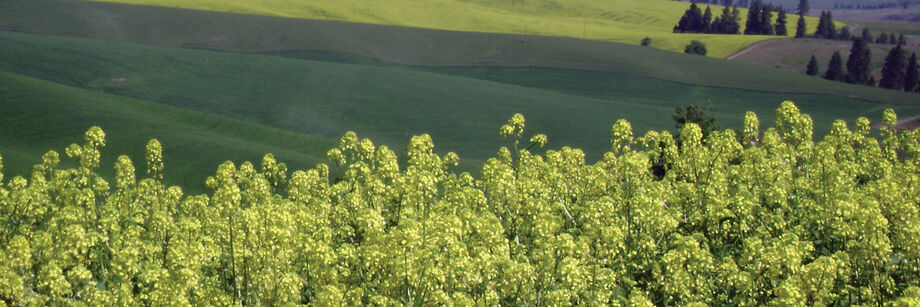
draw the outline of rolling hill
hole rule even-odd
[[[0,92],[2,135],[0,142],[6,173],[25,174],[46,149],[62,150],[91,125],[99,125],[111,136],[103,165],[108,168],[115,154],[130,154],[139,167],[143,145],[149,138],[159,137],[166,149],[167,179],[194,192],[222,160],[256,160],[270,152],[297,169],[325,160],[325,152],[347,130],[402,152],[410,135],[431,133],[439,152],[456,151],[461,155],[461,168],[470,171],[504,144],[496,130],[511,114],[521,112],[528,118],[528,131],[548,134],[551,148],[570,146],[583,148],[592,161],[609,146],[609,126],[619,117],[630,120],[639,136],[648,130],[672,130],[671,113],[676,106],[694,102],[711,104],[718,120],[726,127],[739,127],[744,111],[755,110],[764,122],[772,121],[774,108],[783,100],[792,100],[815,118],[817,135],[823,134],[833,118],[877,117],[884,107],[894,107],[904,114],[915,114],[918,96],[827,81],[784,70],[615,43],[559,37],[450,31],[93,2],[16,0],[0,2],[0,31]]]
[[[680,83],[763,91],[796,92],[838,95],[888,103],[901,103],[905,98],[882,91],[874,91],[802,79],[789,83],[789,75],[754,65],[725,65],[726,61],[600,41],[526,35],[510,35],[436,30],[331,21],[297,19],[143,6],[91,2],[50,0],[37,2],[20,0],[0,1],[0,30],[81,37],[107,41],[116,41],[163,47],[176,47],[251,54],[260,54],[359,64],[394,64],[418,67],[457,67],[480,66],[505,67],[535,67],[627,73]]]
[[[164,176],[168,182],[179,185],[192,192],[202,192],[204,179],[220,163],[227,160],[240,160],[260,161],[264,153],[271,153],[295,169],[304,169],[324,161],[325,151],[337,144],[333,141],[200,112],[65,85],[7,72],[0,72],[0,136],[0,153],[3,157],[4,174],[28,176],[32,165],[40,163],[42,154],[50,150],[58,151],[67,166],[64,148],[72,142],[78,142],[88,128],[95,125],[103,128],[107,135],[107,147],[103,149],[101,174],[113,175],[112,166],[117,155],[129,155],[140,173],[144,168],[144,146],[149,139],[157,137],[164,145],[165,160],[169,167]]]
[[[135,153],[136,161],[143,143],[150,137],[162,138],[172,163],[181,165],[173,169],[182,183],[199,182],[222,160],[256,159],[259,152],[273,152],[283,161],[302,166],[324,160],[324,150],[348,129],[401,151],[410,135],[430,133],[441,151],[459,152],[466,167],[480,163],[503,144],[495,129],[513,113],[520,112],[528,116],[530,131],[548,134],[551,146],[572,146],[584,148],[592,160],[607,147],[609,126],[618,118],[629,118],[639,134],[649,129],[668,130],[673,125],[669,115],[676,105],[699,101],[711,103],[720,122],[727,126],[739,126],[743,111],[756,110],[768,122],[777,103],[788,98],[799,103],[802,109],[813,114],[819,131],[836,118],[875,117],[886,104],[863,98],[850,98],[822,93],[773,92],[686,84],[621,72],[589,71],[552,68],[487,67],[425,68],[390,65],[361,65],[254,54],[241,54],[136,45],[72,38],[0,33],[0,69],[19,82],[7,89],[29,88],[28,80],[48,88],[23,94],[3,93],[7,137],[0,149],[9,168],[23,171],[37,159],[37,153],[52,148],[62,149],[66,144],[54,140],[71,140],[91,124],[126,134],[109,142],[129,147],[111,153]],[[845,85],[776,70],[776,75],[824,84],[829,91]],[[124,111],[122,106],[142,102],[176,111]],[[189,136],[184,125],[204,125],[197,137]],[[284,133],[292,133],[304,140],[289,148]],[[712,58],[715,67],[748,67]],[[71,122],[67,117],[74,113],[85,114],[82,120]],[[76,95],[81,103],[62,109],[58,105],[69,105]],[[203,153],[216,148],[223,154],[214,157]],[[878,90],[895,101],[898,93]],[[208,123],[228,121],[224,126],[212,127]],[[279,136],[262,139],[265,130]],[[146,123],[148,128],[121,128]],[[898,107],[908,111],[915,107],[909,104]],[[96,103],[97,99],[119,102]],[[686,56],[660,51],[665,55]],[[46,103],[28,103],[36,99]]]
[[[385,1],[337,0],[310,1],[280,0],[105,0],[112,2],[286,17],[331,20],[446,30],[570,37],[637,44],[645,37],[652,37],[652,46],[673,51],[682,51],[685,45],[692,40],[700,40],[707,44],[710,57],[725,57],[755,42],[776,37],[764,36],[683,34],[671,33],[673,27],[690,4],[664,0],[576,0],[570,1],[548,0],[521,1],[507,0],[445,0],[431,1],[409,0]],[[814,18],[809,18],[809,28],[814,29],[818,21]],[[713,6],[714,14],[718,15],[722,8]],[[742,26],[746,14],[742,12]],[[795,26],[792,20],[789,27]]]
[[[854,5],[868,6],[893,3],[901,2],[902,1],[882,0],[810,0],[809,3],[812,10],[811,14],[820,13],[813,10],[832,9],[837,4],[844,3],[848,5]],[[787,8],[794,9],[798,6],[799,0],[771,0],[769,1],[763,1],[773,3],[777,5],[781,5]],[[916,6],[919,3],[914,0],[909,0],[915,2],[910,5]]]

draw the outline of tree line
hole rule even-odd
[[[861,34],[855,35],[850,32],[848,27],[843,27],[838,31],[833,21],[833,17],[831,11],[822,11],[816,31],[814,33],[813,37],[822,39],[843,40],[853,40],[860,38],[869,43],[873,42],[877,44],[906,45],[907,42],[902,32],[896,36],[894,32],[890,34],[883,32],[875,39],[868,28],[864,28]],[[806,37],[804,19],[800,20],[796,34],[796,38]]]
[[[694,0],[674,27],[672,32],[679,33],[738,34],[742,34],[740,23],[740,12],[737,6],[724,6],[720,16],[714,17],[709,6],[703,11]],[[760,0],[755,0],[750,3],[743,33],[747,35],[773,35],[784,36],[788,35],[786,10],[781,7],[776,7],[770,3],[764,3]],[[852,40],[859,36],[851,34],[848,27],[842,27],[838,32],[831,11],[822,11],[815,31],[811,37],[825,39]],[[808,0],[801,0],[796,10],[799,17],[796,26],[795,38],[809,37],[805,16],[810,10]],[[903,34],[897,37],[893,34],[883,33],[874,42],[881,44],[906,44]],[[873,41],[869,32],[866,28],[862,34],[862,38],[869,42]],[[773,16],[775,11],[777,15],[774,23]],[[731,4],[731,1],[727,1],[722,4]]]
[[[860,37],[854,40],[847,60],[845,70],[841,54],[838,50],[833,54],[828,62],[826,70],[822,77],[829,80],[872,86],[877,86],[881,88],[911,92],[920,92],[917,57],[915,52],[908,58],[907,53],[900,44],[890,50],[886,57],[881,73],[881,79],[877,81],[870,73],[869,69],[871,62],[871,51],[866,40]],[[819,69],[816,57],[812,55],[806,68],[806,75],[818,75]]]
[[[68,146],[62,155],[49,150],[28,174],[0,178],[0,305],[186,306],[297,305],[379,305],[544,306],[603,305],[658,306],[691,305],[871,305],[918,306],[920,300],[920,131],[898,131],[895,112],[885,109],[877,133],[865,117],[849,123],[837,119],[821,142],[813,139],[813,119],[786,101],[776,111],[772,127],[763,129],[757,115],[749,111],[738,130],[704,130],[694,122],[683,123],[678,133],[650,131],[638,137],[627,120],[616,121],[610,129],[610,150],[591,164],[579,148],[542,149],[549,140],[544,134],[525,134],[525,118],[518,113],[497,130],[506,143],[483,164],[478,178],[455,171],[460,159],[455,153],[438,154],[429,135],[412,136],[405,159],[349,131],[327,155],[329,162],[307,170],[292,170],[269,154],[258,163],[223,162],[205,182],[209,192],[193,196],[165,183],[163,145],[151,139],[137,168],[129,156],[118,156],[111,181],[100,175],[100,156],[107,139],[101,128],[91,127],[80,143]]]
[[[672,30],[677,33],[741,34],[740,19],[740,13],[737,7],[724,6],[721,16],[713,20],[711,9],[708,5],[704,13],[693,0],[690,6]],[[755,0],[750,3],[743,33],[747,35],[775,35],[784,36],[788,35],[786,10],[781,7],[776,7],[770,3],[764,3],[760,0]],[[839,38],[844,39],[850,39],[849,29],[843,28],[838,34],[830,11],[823,11],[820,17],[818,27],[814,33],[814,37],[829,39]],[[809,10],[808,0],[802,0],[797,8],[798,16],[795,37],[799,38],[807,36],[807,30],[805,16]],[[774,23],[773,18],[774,11],[777,15]]]
[[[694,0],[691,5],[674,27],[672,32],[679,33],[700,33],[723,34],[741,34],[740,11],[737,6],[724,6],[721,15],[714,17],[709,6],[703,12]],[[769,4],[765,5],[759,0],[755,0],[748,11],[748,17],[744,30],[744,34],[774,35],[787,35],[785,10],[775,8]],[[779,11],[774,25],[773,21],[773,11]]]
[[[920,1],[914,0],[910,1],[902,0],[904,1],[892,2],[881,3],[875,4],[863,4],[841,3],[834,3],[833,9],[848,9],[846,10],[854,9],[858,10],[877,9],[885,9],[901,7],[901,8],[906,9],[910,6],[915,5],[920,5]]]

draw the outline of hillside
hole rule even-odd
[[[291,165],[308,165],[325,160],[325,149],[349,129],[403,153],[409,134],[430,133],[437,141],[438,152],[457,151],[461,157],[461,169],[471,171],[504,142],[495,136],[496,123],[515,113],[525,113],[534,129],[549,135],[551,146],[583,147],[591,161],[609,147],[609,127],[617,118],[629,118],[637,132],[673,129],[671,114],[677,105],[698,102],[711,104],[716,118],[726,127],[739,127],[742,112],[756,110],[765,122],[772,122],[773,110],[780,101],[793,100],[814,116],[817,132],[825,131],[833,118],[877,117],[883,107],[894,106],[905,114],[915,114],[916,95],[854,86],[807,77],[795,72],[616,43],[560,37],[449,31],[331,21],[311,20],[94,2],[13,0],[0,2],[0,29],[16,32],[0,32],[0,70],[17,80],[11,90],[38,82],[55,96],[36,89],[25,96],[8,92],[0,96],[8,111],[1,119],[9,125],[0,149],[8,169],[23,173],[35,162],[26,160],[50,148],[63,149],[65,137],[92,125],[126,127],[147,122],[147,128],[117,130],[129,152],[140,153],[141,141],[161,134],[175,142],[164,142],[175,173],[166,175],[194,191],[220,160],[256,159],[269,151]],[[116,111],[117,116],[94,119],[92,114],[110,114],[107,104],[92,104],[93,99],[119,102],[117,110],[132,106],[132,100],[174,111],[153,111],[164,119],[131,111]],[[48,110],[80,100],[71,112],[86,114],[79,127],[69,126],[64,115],[50,116]],[[199,127],[202,145],[185,138],[183,124]],[[227,155],[207,156],[199,148],[220,148]],[[196,118],[225,125],[212,128]],[[154,129],[158,122],[170,123],[162,131]],[[28,99],[43,99],[44,104],[30,104]],[[280,135],[262,139],[260,135]]]
[[[154,46],[191,48],[241,53],[253,53],[359,64],[396,64],[417,67],[536,67],[635,74],[655,79],[693,85],[734,88],[759,91],[792,92],[838,95],[887,103],[903,103],[904,97],[878,90],[874,91],[811,80],[807,78],[789,79],[793,75],[753,65],[729,64],[725,61],[606,42],[568,38],[447,31],[329,21],[309,20],[105,3],[54,0],[37,2],[18,0],[0,2],[0,30],[82,37],[108,41],[120,41]]]
[[[797,39],[795,40],[773,40],[760,43],[750,50],[733,58],[735,61],[789,69],[803,74],[811,55],[816,55],[822,73],[827,67],[827,62],[835,51],[840,51],[845,61],[849,54],[853,42],[847,41],[808,39]],[[889,52],[895,46],[887,44],[869,44],[872,57],[870,69],[875,73],[877,80],[880,76],[880,71]],[[911,52],[920,53],[920,46],[914,43],[904,47],[909,56]]]
[[[0,138],[0,151],[5,174],[29,176],[31,165],[41,162],[41,156],[48,150],[55,150],[64,158],[64,147],[82,138],[82,132],[94,125],[105,127],[109,144],[102,157],[102,165],[109,166],[99,171],[109,177],[117,153],[131,156],[138,168],[143,168],[144,146],[148,139],[157,138],[165,145],[165,158],[171,169],[165,173],[166,180],[193,192],[203,192],[203,182],[216,165],[227,160],[246,160],[259,161],[264,153],[271,153],[294,168],[307,168],[324,161],[325,151],[337,144],[330,140],[281,130],[233,119],[100,92],[72,87],[30,77],[0,71]]]
[[[324,149],[349,129],[403,152],[409,134],[429,133],[438,140],[438,151],[458,151],[466,168],[493,154],[503,141],[495,136],[495,123],[516,112],[525,113],[534,129],[548,134],[552,145],[583,147],[592,161],[608,146],[607,130],[616,118],[629,118],[639,134],[651,129],[666,130],[673,126],[670,115],[675,106],[698,101],[711,103],[718,119],[729,128],[741,126],[737,115],[751,109],[763,114],[764,121],[772,121],[772,111],[778,102],[789,98],[814,115],[816,127],[827,128],[833,118],[876,117],[885,104],[871,98],[889,97],[893,102],[904,93],[876,90],[858,99],[825,93],[768,92],[678,83],[621,72],[502,67],[424,68],[348,64],[271,56],[155,47],[72,38],[0,33],[0,70],[59,83],[47,90],[33,90],[29,94],[3,93],[6,111],[1,120],[9,125],[0,152],[11,169],[22,170],[36,161],[18,160],[25,155],[7,152],[35,153],[46,148],[63,148],[66,144],[56,142],[93,124],[115,128],[127,125],[168,123],[164,135],[185,136],[185,125],[200,125],[224,136],[200,135],[208,141],[194,146],[195,138],[168,142],[167,155],[179,169],[173,175],[191,184],[209,174],[201,172],[226,159],[251,159],[260,153],[273,153],[294,165],[305,165],[325,160]],[[105,98],[130,105],[134,98],[180,108],[170,112],[127,112],[93,100]],[[828,92],[850,86],[775,70],[776,77],[822,85]],[[121,144],[131,144],[129,152],[138,152],[142,146],[136,142],[155,136],[147,129],[126,129]],[[262,139],[263,127],[313,136],[287,145],[285,137]],[[80,127],[67,126],[67,113],[86,114]],[[710,58],[716,70],[749,66]],[[203,159],[200,148],[220,148],[227,154]],[[71,111],[47,113],[75,100],[81,102]],[[212,116],[204,122],[194,115],[174,115],[179,111]],[[909,114],[915,106],[908,104],[897,107]],[[226,126],[212,127],[208,124],[229,122]],[[12,84],[9,90],[30,86]],[[687,56],[660,51],[666,55]],[[95,118],[102,113],[112,117]],[[43,138],[52,143],[35,142]],[[39,99],[45,103],[27,103]],[[257,141],[269,144],[249,145]],[[240,133],[242,140],[231,137]]]
[[[920,95],[824,80],[793,70],[596,39],[571,37],[573,25],[603,18],[624,35],[656,30],[655,12],[628,12],[630,8],[665,8],[677,2],[621,0],[395,0],[383,3],[352,0],[154,0],[150,2],[243,11],[249,14],[170,7],[70,0],[0,0],[0,306],[680,306],[920,306],[920,130],[897,130],[920,125]],[[760,40],[751,61],[824,52],[848,41]],[[694,103],[702,104],[707,115],[691,117],[677,130],[675,108]],[[561,33],[495,33],[517,20]],[[720,52],[748,37],[699,36],[724,40]],[[283,13],[365,22],[278,17]],[[475,29],[429,29],[423,26],[481,26]]]
[[[705,41],[709,49],[709,56],[725,57],[755,42],[775,37],[759,36],[686,34],[673,34],[672,29],[688,6],[684,3],[665,0],[615,0],[611,1],[589,0],[560,1],[556,0],[517,1],[495,0],[445,0],[431,1],[409,0],[388,1],[330,0],[319,1],[277,0],[112,0],[108,2],[149,5],[274,16],[343,21],[447,30],[571,37],[636,44],[645,37],[650,37],[654,47],[681,52],[686,44],[693,40]],[[817,22],[816,18],[809,18],[810,28],[814,29]],[[721,7],[713,7],[715,15],[720,12]]]
[[[888,4],[893,2],[897,3],[905,0],[808,0],[813,14],[815,9],[819,10],[824,9],[826,10],[834,8],[835,4],[844,3],[848,5],[857,5],[870,6],[882,4]],[[794,9],[798,6],[799,0],[770,0],[764,2],[770,2],[777,5],[781,5],[787,8]],[[915,0],[906,0],[914,2],[911,6],[916,6],[920,3]]]

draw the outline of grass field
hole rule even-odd
[[[282,18],[91,2],[50,0],[37,2],[20,0],[0,1],[0,29],[23,32],[84,37],[108,41],[121,41],[155,46],[196,48],[241,53],[291,56],[324,61],[348,61],[361,64],[385,63],[413,66],[436,67],[494,66],[499,67],[536,67],[628,73],[679,83],[763,91],[821,93],[866,99],[888,103],[898,103],[903,97],[856,88],[822,83],[807,79],[789,82],[790,75],[752,65],[727,65],[725,61],[607,42],[567,38],[461,32],[338,22]]]
[[[140,176],[144,173],[144,146],[149,139],[158,138],[164,146],[165,161],[168,166],[165,174],[166,180],[193,192],[202,192],[204,179],[223,161],[232,160],[239,162],[243,160],[260,161],[264,153],[271,153],[294,169],[304,169],[322,161],[326,150],[337,144],[329,140],[267,127],[256,124],[135,99],[60,84],[7,72],[0,72],[0,153],[3,157],[5,174],[27,176],[33,164],[41,163],[41,155],[50,150],[56,150],[65,162],[64,148],[71,143],[82,143],[84,131],[94,125],[102,126],[107,136],[107,147],[103,149],[101,174],[111,175],[116,155],[125,154],[132,158]]]
[[[711,103],[718,119],[727,127],[739,126],[744,110],[756,110],[765,122],[772,122],[773,110],[781,100],[792,99],[815,117],[818,136],[834,118],[876,117],[886,105],[871,98],[881,93],[893,101],[902,93],[884,91],[871,92],[859,99],[823,93],[774,92],[684,84],[622,72],[506,67],[429,68],[389,65],[358,65],[270,56],[168,48],[24,34],[0,33],[0,71],[6,71],[4,101],[2,155],[9,170],[25,170],[45,149],[62,148],[93,123],[113,132],[108,153],[129,153],[138,158],[143,144],[149,137],[160,137],[167,146],[167,159],[172,158],[174,179],[184,184],[197,183],[225,159],[255,159],[268,151],[299,168],[325,159],[324,153],[347,129],[401,151],[409,135],[431,133],[440,152],[453,151],[460,153],[466,170],[490,157],[503,143],[496,130],[513,112],[527,115],[529,131],[547,133],[552,148],[565,145],[584,148],[593,161],[608,145],[608,128],[618,118],[628,118],[640,135],[649,129],[672,130],[670,115],[676,105],[694,102]],[[820,84],[828,91],[849,86],[776,70],[775,76]],[[711,58],[717,70],[745,66]],[[914,104],[895,106],[905,114],[916,112]],[[77,121],[68,121],[70,114],[80,114]]]
[[[692,40],[700,40],[707,44],[710,57],[725,57],[755,42],[776,37],[760,36],[684,34],[670,33],[689,4],[665,0],[535,0],[531,1],[497,0],[442,0],[432,1],[410,0],[381,1],[339,0],[304,1],[292,0],[110,0],[113,2],[287,17],[333,20],[447,30],[522,34],[548,36],[559,36],[637,44],[646,36],[652,38],[652,45],[658,48],[682,52],[684,46]],[[809,18],[810,29],[814,29],[817,22],[816,18]],[[714,14],[718,15],[722,7],[713,7]],[[790,19],[790,29],[794,28],[795,21]]]
[[[558,37],[431,30],[405,27],[236,14],[96,2],[11,0],[0,2],[0,30],[14,32],[0,32],[0,149],[7,174],[25,174],[43,152],[77,142],[89,125],[101,125],[110,136],[103,165],[109,169],[116,154],[130,154],[139,167],[144,142],[155,136],[166,145],[167,179],[197,192],[202,181],[222,160],[257,160],[265,153],[272,153],[298,170],[325,160],[325,151],[348,129],[402,152],[410,135],[431,133],[439,152],[458,151],[462,169],[472,171],[504,144],[496,129],[515,112],[528,117],[528,131],[548,134],[551,147],[572,146],[585,149],[591,161],[609,146],[609,127],[617,118],[629,119],[639,135],[648,130],[673,130],[672,111],[677,105],[698,102],[709,104],[724,127],[738,127],[745,111],[756,110],[765,124],[772,121],[774,109],[782,100],[793,100],[815,118],[817,136],[823,134],[832,119],[877,118],[884,107],[893,106],[905,115],[918,113],[917,95],[846,85],[783,70],[609,42]]]

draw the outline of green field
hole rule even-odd
[[[740,113],[755,109],[765,121],[772,121],[772,111],[781,100],[790,99],[815,116],[817,131],[823,131],[833,118],[876,117],[882,108],[908,94],[878,90],[868,92],[860,98],[848,98],[831,94],[849,86],[776,70],[766,75],[817,84],[824,93],[777,92],[693,85],[657,79],[631,73],[540,68],[488,67],[447,68],[388,65],[361,65],[254,54],[241,54],[147,46],[61,37],[0,33],[0,70],[5,71],[4,137],[0,151],[10,172],[23,174],[44,150],[62,148],[90,125],[100,125],[113,136],[112,143],[124,146],[106,151],[112,153],[129,153],[138,161],[143,143],[154,136],[162,139],[175,181],[194,188],[222,160],[256,159],[269,151],[297,168],[324,160],[324,150],[348,129],[402,152],[408,136],[430,132],[441,152],[455,151],[461,154],[463,168],[480,163],[504,143],[496,133],[498,126],[513,113],[520,112],[528,116],[528,128],[548,134],[551,147],[570,146],[584,148],[593,161],[608,145],[607,129],[617,118],[628,118],[640,134],[649,129],[670,130],[673,126],[670,114],[676,105],[694,102],[711,103],[719,120],[728,127],[740,126]],[[715,70],[748,69],[755,71],[759,68],[706,58]],[[661,51],[654,63],[673,62],[688,56]],[[912,112],[913,105],[897,106],[905,114]],[[81,114],[75,122],[68,119],[72,114]]]
[[[480,66],[503,67],[536,67],[628,73],[679,83],[765,91],[823,93],[890,103],[902,102],[904,97],[887,93],[824,83],[808,79],[789,82],[789,75],[750,65],[724,65],[725,61],[606,42],[567,38],[446,31],[401,27],[272,17],[92,2],[50,0],[37,2],[20,0],[0,1],[0,30],[81,37],[107,41],[118,41],[165,47],[177,47],[295,57],[324,61],[343,61],[359,64],[396,64],[417,67],[457,67]]]
[[[56,150],[65,161],[64,148],[71,143],[79,143],[85,130],[94,125],[103,127],[110,145],[103,152],[101,174],[111,175],[116,155],[129,155],[139,170],[144,168],[144,147],[148,139],[157,138],[165,145],[166,163],[171,167],[165,174],[167,181],[195,192],[202,192],[204,177],[220,163],[227,160],[239,161],[244,160],[259,161],[265,153],[271,153],[294,168],[303,169],[324,161],[325,150],[337,144],[329,140],[267,127],[252,123],[120,96],[60,84],[6,72],[0,72],[0,135],[0,153],[3,157],[4,171],[11,179],[14,174],[28,177],[31,165],[41,162],[40,156],[49,150]]]
[[[332,20],[447,30],[571,37],[636,44],[646,36],[652,37],[652,46],[673,51],[682,51],[685,45],[692,40],[700,40],[707,44],[710,57],[725,57],[755,42],[775,37],[763,36],[683,34],[671,33],[673,27],[690,4],[665,0],[573,0],[569,1],[547,0],[520,1],[496,0],[445,0],[431,1],[409,0],[387,1],[337,0],[310,1],[280,0],[105,0],[112,2],[287,17]],[[809,18],[809,28],[814,29],[818,21],[814,18]],[[714,14],[718,15],[722,8],[713,6]],[[791,19],[789,26],[793,34],[795,21]],[[742,12],[742,25],[746,14]]]
[[[556,37],[448,31],[379,25],[273,17],[94,2],[16,0],[0,2],[0,31],[0,70],[3,74],[0,152],[8,174],[26,174],[44,150],[62,150],[91,125],[101,125],[111,136],[109,154],[130,154],[139,166],[143,145],[149,138],[160,137],[166,149],[169,180],[199,192],[202,180],[223,160],[256,160],[268,152],[299,169],[325,160],[325,152],[348,130],[403,152],[409,135],[431,133],[439,152],[456,151],[461,155],[461,169],[473,172],[504,143],[496,131],[512,113],[526,114],[529,130],[548,134],[551,147],[571,146],[585,149],[590,161],[609,147],[609,128],[617,118],[629,119],[639,135],[648,130],[673,130],[671,114],[676,106],[694,102],[709,104],[724,127],[738,127],[744,111],[755,110],[764,122],[772,122],[774,108],[783,100],[792,100],[815,117],[816,131],[823,134],[832,119],[877,118],[882,109],[893,105],[902,115],[917,114],[917,95],[830,82],[784,70],[609,42]],[[105,156],[103,165],[110,165],[114,156]]]

